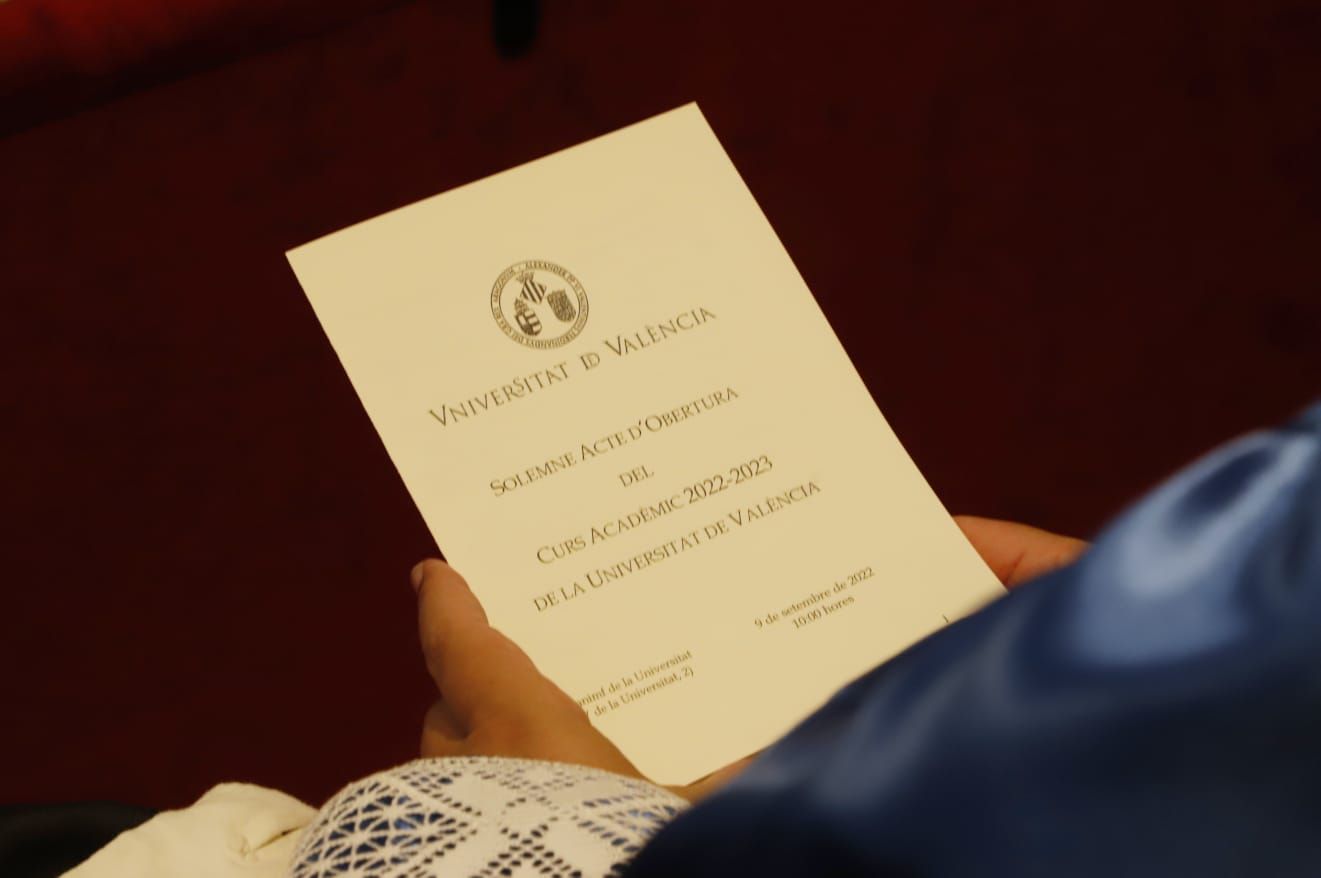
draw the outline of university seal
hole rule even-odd
[[[568,343],[580,333],[586,322],[588,314],[588,300],[582,285],[574,275],[557,264],[541,260],[527,260],[516,263],[503,271],[496,280],[491,290],[491,308],[496,323],[507,336],[523,345],[538,349],[554,348]]]

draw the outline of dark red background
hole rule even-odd
[[[549,5],[530,53],[510,60],[494,51],[487,3],[206,3],[182,18],[164,2],[119,3],[110,19],[88,19],[90,4],[13,0],[0,8],[0,251],[5,563],[0,800],[110,798],[175,807],[221,779],[251,779],[317,802],[346,780],[410,756],[428,691],[416,656],[407,568],[434,547],[285,262],[283,251],[331,230],[697,99],[816,294],[886,415],[948,506],[1085,534],[1171,469],[1232,434],[1283,418],[1321,391],[1320,16],[1310,2],[934,4],[765,4],[561,2]]]

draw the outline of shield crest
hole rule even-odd
[[[573,304],[565,290],[560,289],[552,292],[546,298],[557,318],[563,322],[572,322],[576,316],[576,311]]]
[[[534,310],[522,299],[516,299],[514,309],[515,320],[521,330],[529,336],[536,336],[541,333],[542,325]]]

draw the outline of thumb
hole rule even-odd
[[[484,610],[462,577],[447,564],[434,559],[424,561],[414,568],[412,579],[417,589],[419,636],[427,667],[440,692],[442,700],[459,725],[469,731],[485,721],[520,715],[522,704],[518,694],[531,684],[541,682],[541,676],[525,653],[501,633],[490,626]]]

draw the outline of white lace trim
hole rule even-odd
[[[417,760],[350,784],[327,803],[303,833],[293,859],[292,878],[356,876],[419,878],[435,876],[615,876],[656,831],[686,807],[686,801],[650,783],[582,766],[519,759],[464,757]]]

